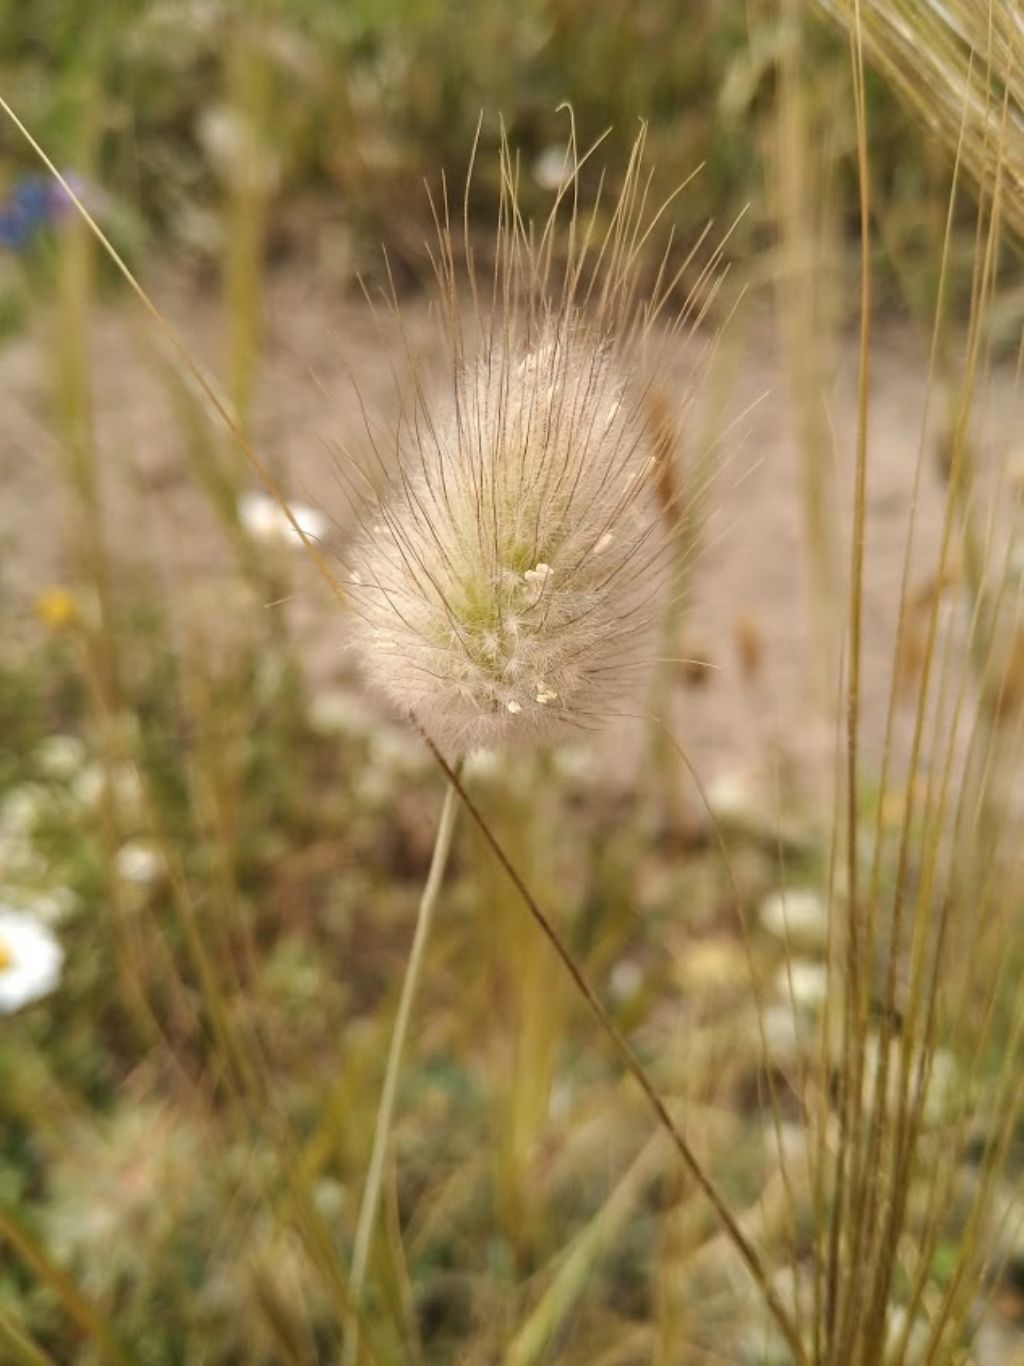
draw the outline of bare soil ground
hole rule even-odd
[[[681,669],[671,721],[707,783],[757,771],[771,784],[781,776],[812,792],[831,767],[835,743],[813,662],[795,424],[775,332],[768,318],[749,310],[722,343],[709,389],[725,424],[742,416],[724,440],[678,653],[709,661],[711,669]],[[235,600],[223,536],[189,473],[166,348],[134,302],[122,296],[99,308],[88,341],[93,368],[96,444],[110,548],[122,565],[145,560],[171,592],[224,613]],[[291,268],[271,275],[264,300],[264,350],[258,373],[252,427],[254,446],[282,478],[289,495],[318,505],[337,523],[336,542],[344,537],[346,506],[336,463],[366,438],[351,374],[367,407],[386,415],[395,403],[395,375],[404,357],[363,302],[314,274]],[[864,734],[869,750],[880,748],[892,663],[892,643],[926,389],[927,338],[889,326],[875,337],[871,394],[864,678]],[[0,351],[3,422],[0,432],[0,599],[23,620],[38,588],[68,579],[65,496],[52,417],[50,337],[57,320],[39,316],[30,332]],[[857,352],[852,340],[837,346],[823,400],[835,446],[817,455],[834,468],[840,562],[846,565],[856,417]],[[223,371],[223,310],[216,291],[168,269],[148,280],[154,297],[211,375]],[[318,681],[351,673],[344,654],[345,626],[310,570],[296,560],[292,603],[267,610],[290,611],[304,627],[310,670]],[[920,496],[913,588],[925,591],[933,570],[946,495],[929,434]],[[429,358],[435,334],[426,302],[413,298],[403,309],[410,346]],[[699,416],[679,438],[683,477],[708,438]],[[998,379],[985,411],[1004,414],[1010,401],[1010,379]],[[683,387],[693,360],[693,344],[680,343],[674,376]]]

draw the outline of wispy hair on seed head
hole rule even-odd
[[[672,198],[652,210],[641,129],[614,204],[605,207],[603,175],[589,213],[580,209],[580,170],[595,148],[580,157],[571,129],[562,184],[541,226],[523,218],[518,161],[502,134],[500,153],[501,187],[491,268],[486,275],[477,266],[465,192],[461,241],[466,277],[458,264],[446,187],[433,203],[438,243],[432,251],[444,377],[431,384],[410,355],[412,392],[386,445],[370,430],[372,457],[359,507],[360,530],[348,554],[349,588],[355,615],[352,638],[368,680],[450,752],[543,741],[564,725],[596,725],[631,688],[650,657],[670,575],[673,513],[659,494],[659,446],[647,399],[659,378],[664,342],[701,318],[720,283],[718,250],[680,305],[671,303],[698,248],[676,266],[670,230],[656,269],[648,267],[652,239]],[[681,410],[692,398],[693,382],[672,398]]]

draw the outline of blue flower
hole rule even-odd
[[[26,174],[16,180],[10,191],[6,203],[0,205],[0,246],[16,251],[23,251],[42,229],[59,221],[66,213],[71,203],[67,193],[59,182],[38,174]],[[68,178],[76,194],[81,194],[81,182],[74,176]]]

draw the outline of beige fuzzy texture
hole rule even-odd
[[[556,316],[519,322],[521,337],[490,338],[475,361],[454,363],[448,388],[419,401],[396,475],[377,506],[369,510],[350,556],[350,589],[356,616],[353,639],[368,680],[451,754],[543,742],[567,725],[595,726],[636,689],[653,642],[667,566],[667,546],[654,493],[655,466],[640,384],[616,349],[616,339],[566,306]]]

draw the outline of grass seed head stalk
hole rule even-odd
[[[446,383],[433,389],[422,381],[413,357],[415,388],[411,408],[389,441],[390,465],[370,434],[376,469],[365,474],[374,496],[359,500],[361,529],[347,558],[353,642],[368,681],[413,719],[448,775],[450,787],[392,1040],[353,1258],[350,1293],[356,1307],[361,1302],[410,1007],[450,836],[454,794],[469,802],[446,753],[459,758],[476,748],[544,743],[564,725],[593,726],[610,714],[652,654],[671,576],[671,535],[679,514],[659,475],[657,405],[650,402],[655,323],[678,279],[664,257],[652,300],[641,299],[637,262],[661,212],[647,212],[640,137],[608,229],[596,236],[575,203],[579,168],[573,139],[567,149],[565,183],[542,230],[521,218],[512,156],[502,147],[503,190],[489,290],[476,278],[468,222],[464,234],[469,286],[458,283],[446,200],[438,215],[437,269],[448,366]],[[795,1349],[800,1345],[750,1246],[682,1138],[644,1071],[521,883],[515,879],[537,920],[638,1080],[753,1271]],[[572,195],[566,243],[556,265],[555,235],[559,206]],[[359,1323],[354,1317],[346,1341],[346,1364],[358,1360]],[[691,292],[692,305],[708,306],[714,283]]]
[[[444,306],[449,369],[443,385],[419,387],[397,440],[397,470],[385,470],[348,558],[350,600],[356,614],[353,639],[368,680],[449,752],[545,742],[564,725],[597,725],[631,689],[652,650],[669,570],[669,539],[658,501],[656,441],[648,403],[651,312],[636,302],[636,247],[646,227],[633,177],[604,240],[596,245],[574,209],[567,260],[553,267],[549,224],[540,240],[521,225],[513,187],[507,188],[497,241],[493,317],[469,320],[478,338],[470,355],[462,335],[468,311],[451,274]],[[449,260],[450,242],[442,228],[441,260]],[[474,307],[483,291],[471,285]],[[586,268],[591,252],[599,271]]]

